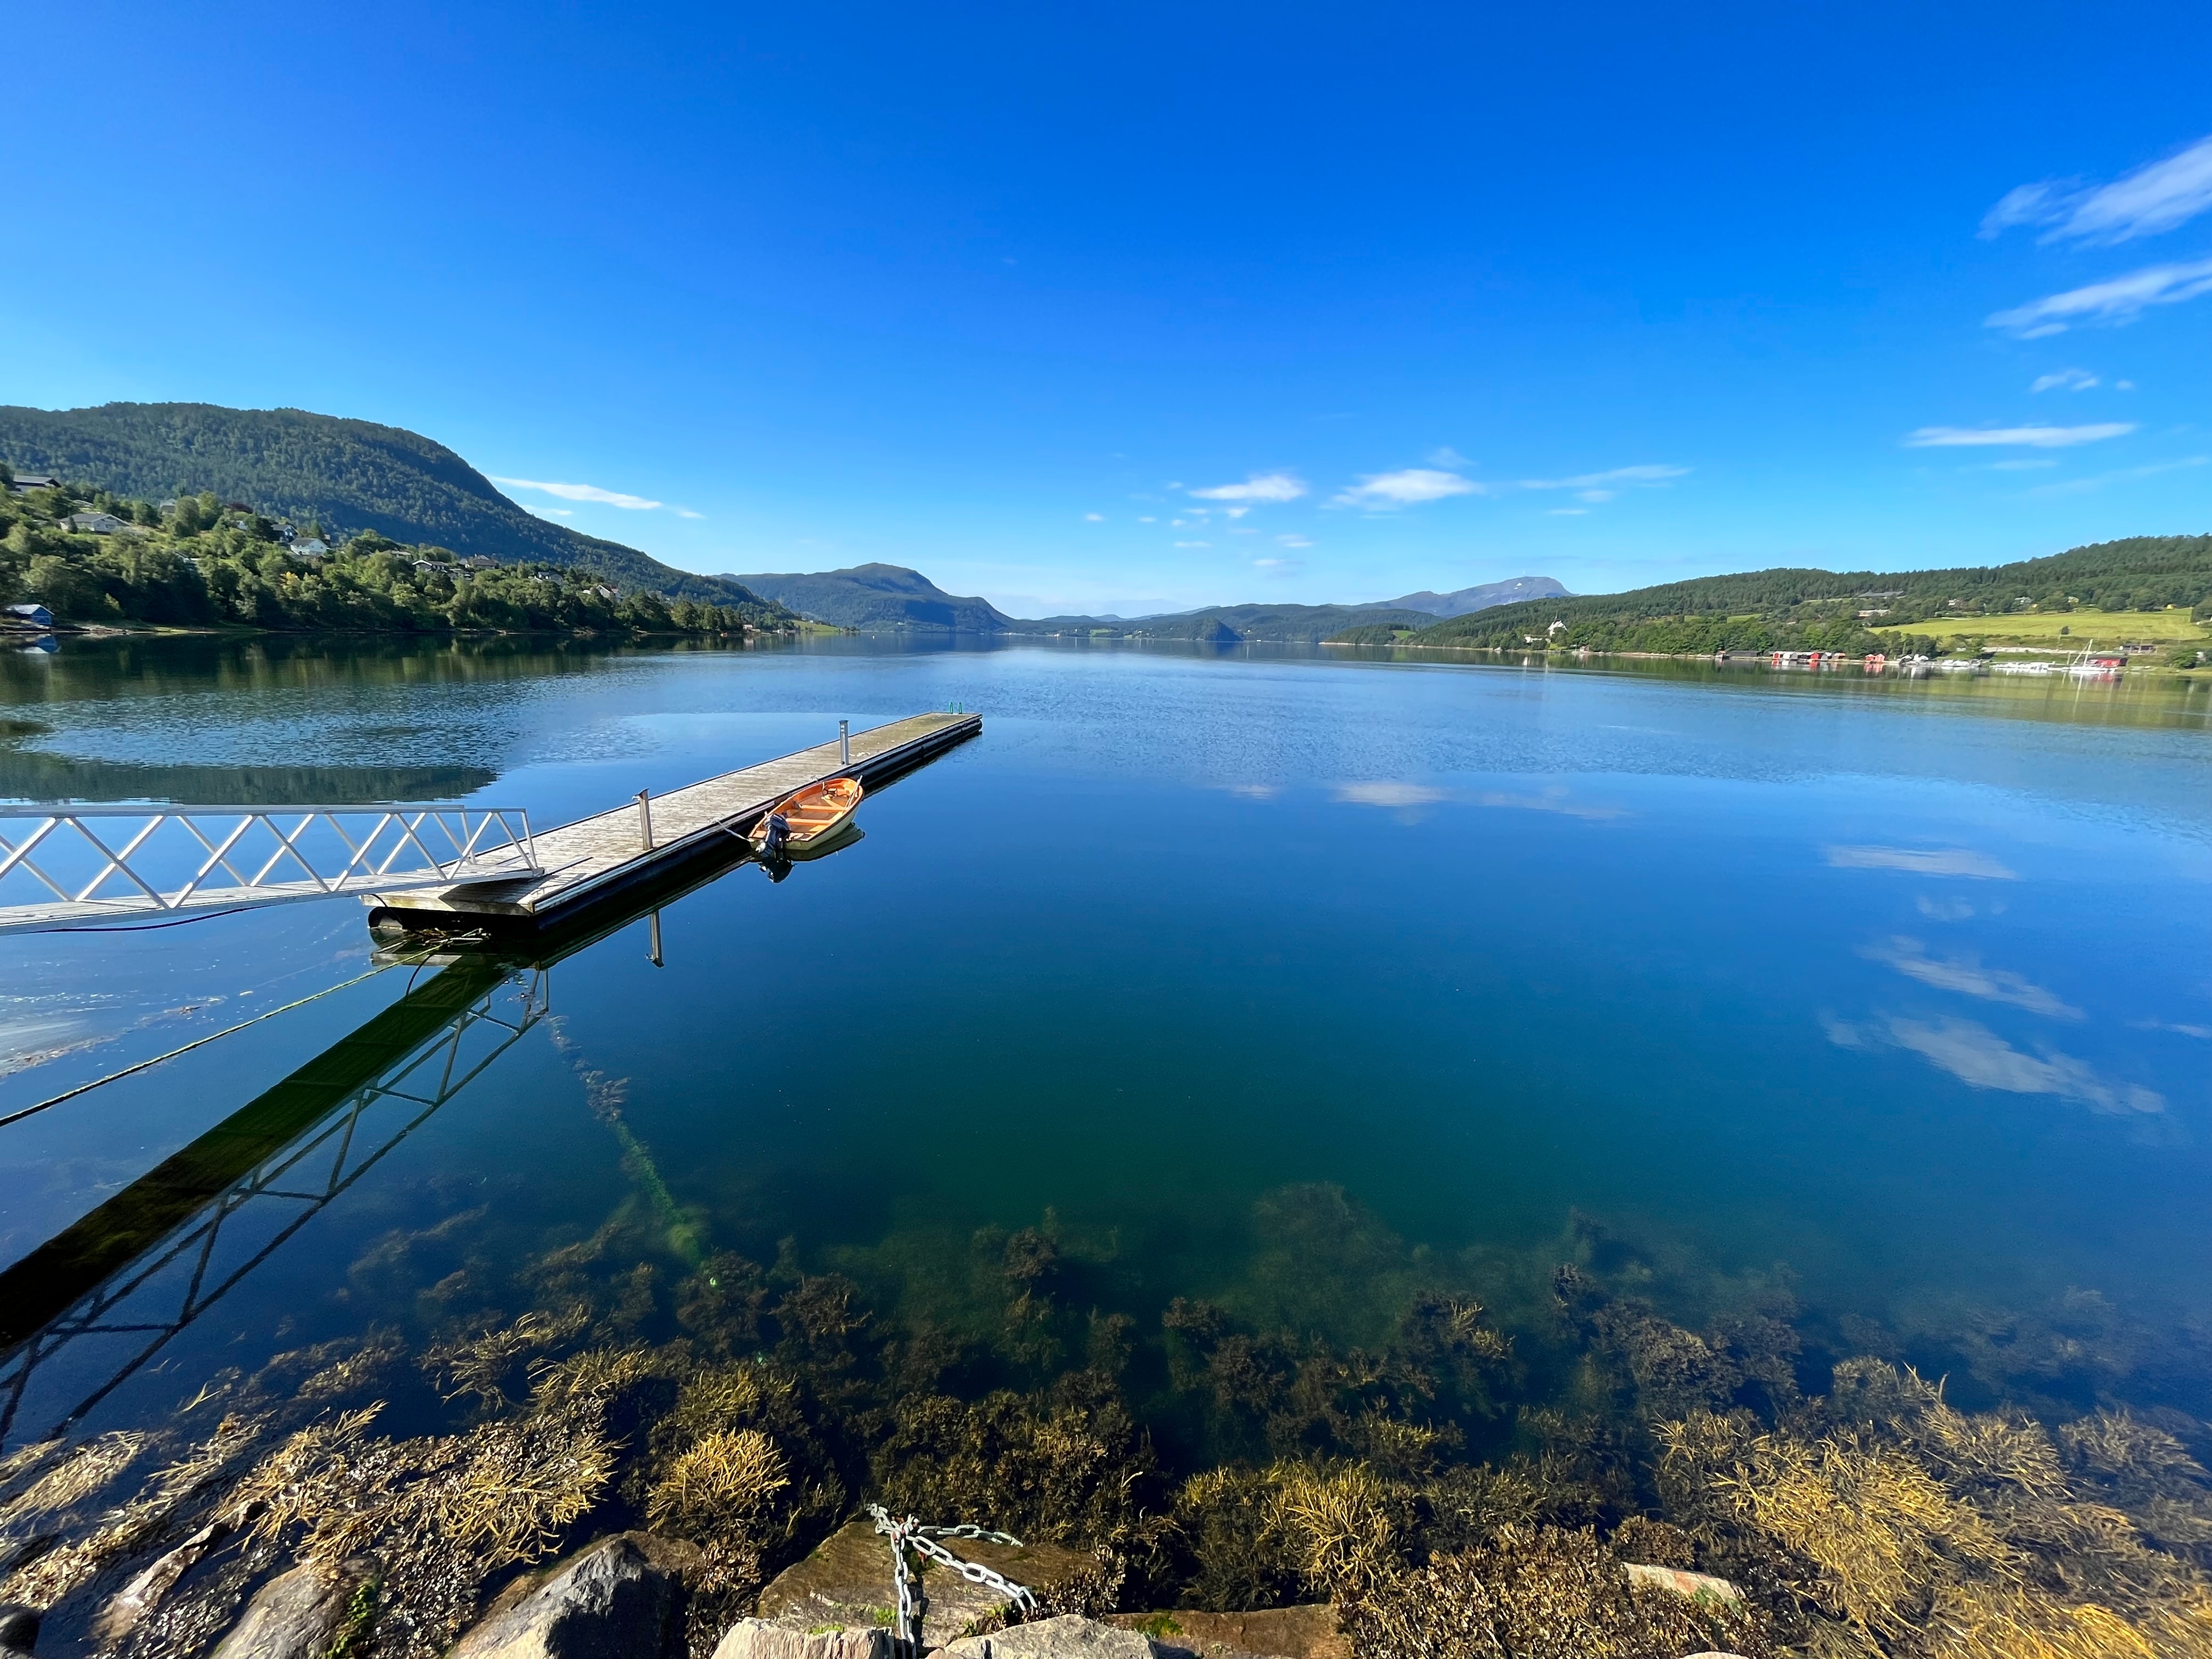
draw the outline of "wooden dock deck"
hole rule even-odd
[[[836,740],[649,798],[652,847],[645,845],[643,817],[635,801],[532,836],[540,872],[527,878],[366,896],[379,915],[418,928],[500,925],[540,928],[568,924],[606,903],[675,878],[689,867],[744,854],[743,836],[769,808],[807,783],[852,775],[871,791],[981,732],[981,715],[929,712],[850,735],[850,763],[842,763]]]

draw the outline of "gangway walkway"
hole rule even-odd
[[[514,807],[380,805],[363,806],[60,806],[0,809],[0,932],[53,929],[181,916],[245,906],[516,878],[538,870],[526,812]]]

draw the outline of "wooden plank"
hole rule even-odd
[[[978,715],[935,713],[917,715],[850,735],[850,765],[842,763],[836,741],[692,784],[650,799],[653,848],[643,845],[643,821],[635,801],[532,836],[541,875],[522,880],[383,894],[366,901],[403,917],[422,912],[550,923],[649,876],[667,871],[743,836],[768,808],[809,784],[849,774],[871,785],[981,732]]]

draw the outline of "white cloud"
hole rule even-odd
[[[1989,464],[1987,470],[1999,471],[2016,471],[2042,470],[2056,467],[2058,464],[2055,459],[2045,458],[2015,458]]]
[[[1307,493],[1307,485],[1289,473],[1277,473],[1251,476],[1244,483],[1189,489],[1188,493],[1198,499],[1245,503],[1282,503],[1298,499]]]
[[[1403,810],[1448,799],[1447,792],[1435,787],[1407,782],[1382,781],[1343,784],[1337,787],[1334,796],[1340,802]]]
[[[1873,845],[1831,845],[1823,848],[1828,866],[1838,868],[1893,869],[1922,875],[1960,877],[1987,879],[2018,879],[2016,873],[1987,854],[1970,849],[1926,849]]]
[[[2100,384],[2099,377],[2081,369],[2070,368],[2039,376],[2033,380],[2030,387],[2031,393],[2038,393],[2054,389],[2063,389],[2077,392],[2093,388]]]
[[[1586,507],[1571,507],[1548,510],[1547,516],[1588,516],[1589,509]]]
[[[1140,515],[1138,520],[1139,523],[1149,524],[1157,523],[1157,518],[1148,515]]]
[[[583,483],[536,481],[494,476],[491,482],[510,488],[523,489],[546,493],[565,500],[598,503],[632,510],[653,510],[665,505],[659,501]]]
[[[1086,513],[1084,516],[1085,521],[1097,523],[1104,521],[1104,515],[1096,513]]]
[[[696,511],[679,507],[675,510],[679,518],[689,520],[703,520],[704,514]]]
[[[2212,259],[2154,266],[1996,313],[1985,319],[1985,325],[2009,330],[2024,338],[2039,338],[2061,332],[2079,321],[2129,323],[2149,306],[2179,303],[2212,291]]]
[[[2040,1057],[2020,1052],[1992,1031],[1973,1021],[1948,1018],[1929,1023],[1892,1017],[1878,1026],[1855,1026],[1841,1021],[1826,1021],[1829,1039],[1841,1047],[1863,1049],[1893,1045],[1917,1054],[1972,1088],[2027,1094],[2047,1094],[2075,1102],[2107,1115],[2153,1115],[2165,1111],[2164,1097],[2140,1085],[2106,1083],[2083,1062],[2047,1048]]]
[[[1212,544],[1208,542],[1202,540],[1179,540],[1173,544],[1179,549],[1208,549]]]
[[[2124,436],[2137,429],[2133,422],[2104,422],[2072,426],[2032,426],[1968,428],[1948,426],[1923,427],[1908,434],[1903,442],[1911,447],[2021,446],[2044,448],[2066,447]]]
[[[2080,1019],[2082,1013],[2050,992],[2009,970],[1981,967],[1972,956],[1939,960],[1929,957],[1921,941],[1900,935],[1863,948],[1862,954],[1923,984],[2014,1006],[2053,1018]]]
[[[1379,475],[1368,475],[1333,499],[1335,505],[1389,508],[1428,502],[1459,495],[1486,493],[1487,487],[1449,471],[1417,467]]]
[[[2137,168],[2108,185],[2083,188],[2070,181],[2043,181],[2014,188],[1985,215],[1979,234],[1986,240],[2016,224],[2048,226],[2040,240],[2079,240],[2095,245],[2111,245],[2174,228],[2212,207],[2212,137],[2207,137],[2163,160]]]
[[[2131,380],[2124,379],[2114,382],[2116,391],[2130,392],[2136,390],[2136,384]]]
[[[1232,519],[1240,519],[1247,514],[1251,509],[1247,506],[1237,506],[1221,509],[1224,516]]]
[[[1433,465],[1455,471],[1470,469],[1474,464],[1449,446],[1445,446],[1431,452],[1425,459]]]
[[[536,516],[550,520],[564,520],[573,516],[573,509],[544,507],[529,505],[525,510]]]
[[[1577,499],[1595,504],[1608,501],[1615,498],[1618,492],[1612,489],[1592,489],[1577,491]]]
[[[1311,540],[1304,537],[1292,534],[1277,536],[1278,545],[1291,549],[1305,549],[1315,545]]]
[[[1640,465],[1553,479],[1526,479],[1520,481],[1521,488],[1540,490],[1561,489],[1590,490],[1620,483],[1660,487],[1690,472],[1691,468],[1664,465]]]
[[[1261,557],[1252,561],[1254,567],[1273,577],[1287,576],[1304,568],[1304,562],[1297,559],[1273,557]]]

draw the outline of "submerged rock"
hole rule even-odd
[[[804,1632],[831,1626],[858,1630],[890,1627],[896,1607],[890,1541],[864,1518],[848,1523],[805,1559],[775,1577],[761,1594],[757,1611],[762,1620]],[[1012,1547],[967,1539],[945,1540],[959,1557],[988,1567],[1048,1601],[1053,1588],[1097,1572],[1097,1562],[1089,1555],[1043,1542]],[[918,1577],[923,1606],[922,1636],[925,1647],[943,1646],[977,1622],[1000,1616],[1010,1605],[1004,1595],[927,1562]]]
[[[1740,1605],[1743,1600],[1742,1591],[1730,1581],[1718,1577],[1680,1569],[1624,1561],[1621,1567],[1632,1580],[1675,1591],[1694,1601],[1710,1599]]]
[[[30,1655],[34,1647],[41,1624],[40,1613],[30,1607],[11,1602],[0,1604],[0,1655],[10,1659]]]
[[[892,1646],[889,1633],[884,1628],[830,1628],[805,1632],[757,1619],[745,1619],[726,1630],[714,1650],[713,1659],[890,1659]]]
[[[601,1540],[554,1568],[550,1576],[502,1595],[483,1620],[453,1647],[449,1659],[681,1659],[688,1595],[683,1576],[696,1560],[696,1552],[646,1534],[625,1533]]]
[[[1182,1609],[1152,1613],[1111,1615],[1110,1623],[1145,1633],[1165,1653],[1184,1652],[1207,1659],[1352,1659],[1352,1651],[1333,1605],[1322,1603],[1237,1613],[1216,1613]]]
[[[242,1617],[216,1648],[213,1659],[322,1659],[333,1647],[356,1590],[375,1575],[375,1563],[362,1558],[353,1558],[334,1566],[313,1562],[296,1566],[269,1581],[256,1593]]]
[[[952,1642],[943,1650],[947,1659],[1155,1659],[1160,1650],[1145,1636],[1134,1631],[1071,1613]]]

